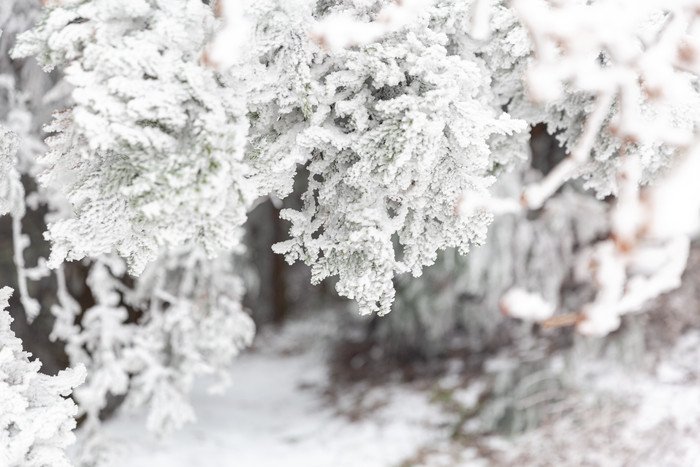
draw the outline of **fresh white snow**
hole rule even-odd
[[[393,386],[369,389],[364,399],[373,409],[358,421],[353,422],[347,415],[338,414],[341,405],[352,405],[352,391],[347,394],[348,400],[332,405],[324,395],[327,384],[324,344],[317,334],[318,328],[307,323],[295,323],[274,339],[260,338],[264,343],[237,359],[232,368],[233,386],[223,395],[208,394],[205,387],[196,388],[193,398],[198,421],[160,441],[145,430],[143,416],[121,414],[114,420],[106,424],[105,434],[122,440],[123,451],[116,465],[134,467],[240,467],[267,467],[290,466],[319,467],[384,466],[398,464],[424,444],[446,438],[445,417],[423,392],[406,387]]]

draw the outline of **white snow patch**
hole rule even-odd
[[[397,385],[376,387],[365,396],[374,408],[354,422],[342,415],[324,399],[323,393],[327,386],[324,345],[310,344],[309,332],[293,325],[273,341],[261,345],[265,350],[249,352],[236,360],[231,373],[233,385],[224,396],[211,396],[203,386],[194,391],[194,405],[198,420],[164,440],[157,440],[145,430],[143,417],[121,414],[105,426],[106,435],[121,439],[128,448],[117,465],[133,467],[240,467],[292,467],[361,466],[366,467],[396,465],[427,443],[446,438],[446,434],[440,426],[445,417],[437,406],[430,402],[428,394]],[[297,353],[288,356],[290,348]]]

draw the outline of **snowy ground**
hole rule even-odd
[[[700,332],[690,330],[649,370],[630,370],[606,360],[588,362],[580,371],[581,389],[569,392],[540,427],[513,438],[482,434],[478,417],[463,424],[460,437],[453,434],[459,415],[450,408],[474,406],[485,384],[478,380],[468,387],[454,387],[460,380],[453,374],[435,380],[432,385],[396,384],[350,388],[338,398],[329,399],[326,369],[327,341],[333,329],[302,322],[289,324],[280,334],[259,336],[255,349],[238,358],[232,370],[233,386],[224,396],[208,395],[203,387],[195,392],[194,403],[199,420],[164,440],[158,440],[145,431],[143,418],[123,413],[106,425],[108,435],[120,439],[124,448],[116,466],[141,467],[360,467],[421,466],[436,467],[496,465],[556,466],[696,466],[700,462]],[[436,399],[436,388],[449,390]]]
[[[358,421],[352,421],[349,415],[339,413],[339,407],[330,405],[324,395],[327,380],[323,341],[318,335],[304,335],[319,328],[301,324],[285,330],[284,335],[266,345],[258,343],[256,349],[240,357],[232,368],[233,387],[221,396],[207,394],[204,390],[197,391],[194,397],[198,423],[189,425],[166,440],[158,441],[145,431],[143,418],[123,414],[107,425],[108,433],[124,441],[127,451],[119,465],[134,467],[156,467],[237,466],[264,467],[294,466],[315,467],[388,466],[397,464],[414,452],[416,447],[444,437],[444,415],[432,405],[423,393],[396,386],[377,389],[374,403],[370,403],[371,394],[364,397],[364,403],[372,406],[371,414]]]

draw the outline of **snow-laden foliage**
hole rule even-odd
[[[85,377],[85,368],[79,365],[74,368],[65,370],[54,376],[50,376],[40,373],[41,362],[37,360],[29,361],[30,354],[23,351],[21,341],[15,336],[10,327],[12,320],[7,310],[8,301],[13,289],[6,287],[0,290],[0,464],[9,467],[67,467],[71,466],[64,449],[75,441],[73,430],[76,426],[77,405],[68,397],[73,389],[82,383]]]
[[[250,180],[260,191],[261,196],[270,194],[283,199],[292,192],[297,165],[305,163],[309,158],[311,151],[297,143],[300,133],[309,127],[308,119],[314,106],[318,105],[318,100],[313,91],[317,86],[318,77],[314,65],[321,61],[319,47],[307,37],[306,31],[311,23],[314,4],[313,0],[259,0],[250,2],[247,18],[257,26],[245,43],[249,51],[229,72],[246,88],[249,128],[245,160],[250,168]],[[219,42],[211,44],[211,51],[222,49],[219,54],[227,53],[232,45]]]
[[[235,275],[231,258],[226,256],[215,260],[208,259],[202,248],[175,250],[161,257],[147,268],[131,288],[121,280],[126,272],[125,263],[117,256],[103,256],[93,262],[86,282],[96,303],[84,311],[77,321],[82,308],[67,292],[62,272],[59,276],[59,303],[51,310],[57,318],[53,336],[66,342],[66,350],[72,362],[80,362],[88,368],[88,380],[74,394],[81,413],[88,414],[88,423],[96,426],[101,411],[107,406],[109,395],[126,396],[126,405],[134,410],[148,408],[148,428],[156,432],[170,431],[195,418],[187,400],[196,376],[213,375],[218,378],[217,388],[221,388],[229,383],[226,370],[235,356],[251,343],[255,328],[251,319],[241,306],[243,288],[240,279]]]
[[[150,266],[140,278],[133,291],[126,296],[127,303],[144,314],[134,334],[134,348],[129,350],[129,357],[135,361],[127,406],[136,409],[147,403],[151,406],[148,425],[153,431],[166,431],[180,426],[183,422],[194,418],[188,397],[197,376],[210,374],[217,379],[211,391],[220,391],[231,383],[228,373],[229,366],[240,351],[251,344],[255,331],[255,325],[241,303],[244,290],[242,282],[235,272],[233,259],[227,255],[214,260],[208,259],[203,249],[178,249],[166,255]]]
[[[30,319],[41,310],[28,294],[27,281],[46,272],[23,265],[27,239],[21,226],[28,207],[44,203],[58,291],[53,338],[64,342],[71,363],[88,367],[87,383],[74,393],[88,429],[93,429],[113,396],[124,396],[127,407],[149,409],[148,426],[164,432],[194,418],[186,399],[196,376],[211,373],[223,378],[229,361],[252,340],[254,325],[241,305],[243,291],[233,258],[248,211],[267,195],[279,202],[301,189],[302,208],[282,210],[282,217],[291,222],[290,239],[277,244],[274,250],[311,266],[313,283],[337,275],[337,292],[358,302],[361,314],[390,312],[398,274],[418,276],[448,247],[463,253],[487,239],[487,228],[495,215],[511,214],[494,232],[491,244],[468,260],[465,290],[477,296],[481,289],[490,310],[505,289],[515,287],[501,303],[506,314],[550,323],[577,323],[579,332],[601,335],[618,327],[622,313],[638,310],[645,301],[678,285],[692,234],[696,234],[700,195],[692,178],[698,164],[696,127],[699,120],[697,1],[611,0],[558,2],[541,0],[356,0],[339,2],[324,0],[54,0],[46,2],[38,25],[18,38],[13,57],[35,57],[46,70],[57,68],[66,76],[53,92],[37,85],[46,102],[66,101],[48,126],[47,152],[38,145],[32,117],[14,71],[0,72],[3,123],[22,139],[0,129],[0,211],[11,212],[20,297]],[[528,126],[544,123],[570,154],[541,178],[517,165],[527,159]],[[598,287],[596,297],[568,318],[555,312],[567,304],[560,294],[570,276]],[[63,261],[84,259],[89,292],[79,302],[65,276]],[[619,196],[613,208],[578,191],[559,190],[566,181],[582,176],[598,197]],[[25,193],[22,176],[42,183],[37,193]],[[607,238],[585,250],[576,269],[575,254],[606,234]],[[490,193],[499,177],[509,187],[501,193]],[[584,222],[588,210],[600,220]]]
[[[246,137],[245,107],[234,87],[201,60],[201,51],[216,25],[212,9],[198,0],[172,2],[135,0],[121,2],[73,0],[47,3],[44,16],[34,29],[19,37],[13,57],[35,56],[47,70],[60,65],[73,88],[73,107],[58,114],[47,130],[56,134],[48,139],[49,150],[42,161],[47,168],[41,179],[43,184],[58,186],[72,204],[75,217],[54,222],[47,233],[53,245],[50,263],[56,267],[64,258],[77,259],[115,251],[128,260],[132,272],[141,272],[162,247],[194,242],[203,246],[211,254],[234,247],[238,241],[238,227],[244,222],[247,205],[257,193],[246,182],[247,167],[242,162]]]
[[[61,187],[73,205],[74,217],[53,222],[47,234],[53,243],[52,263],[115,251],[127,259],[133,272],[141,271],[162,247],[197,242],[211,254],[234,247],[247,210],[260,195],[288,196],[297,164],[304,163],[309,177],[302,210],[285,210],[281,215],[292,223],[290,240],[277,245],[274,250],[311,265],[313,282],[338,275],[337,291],[357,301],[362,313],[388,313],[394,298],[394,275],[409,272],[417,276],[448,246],[466,252],[472,242],[482,243],[491,218],[488,188],[503,169],[512,167],[523,147],[526,123],[546,123],[572,153],[541,181],[526,188],[522,198],[527,208],[539,208],[568,178],[584,175],[602,196],[617,191],[616,176],[622,150],[641,159],[645,181],[669,163],[675,146],[692,131],[698,99],[691,76],[654,71],[653,58],[661,55],[674,66],[665,36],[679,29],[666,21],[670,14],[687,19],[692,10],[681,3],[667,7],[650,1],[626,22],[618,35],[606,36],[602,25],[585,26],[600,15],[612,18],[620,12],[605,2],[561,6],[540,2],[516,2],[514,11],[504,1],[440,2],[361,1],[338,4],[308,0],[225,3],[218,5],[225,27],[218,38],[206,46],[216,26],[213,10],[202,2],[182,0],[174,10],[155,0],[135,0],[115,6],[103,0],[51,2],[39,26],[22,36],[14,56],[35,55],[45,67],[64,66],[76,106],[55,116],[42,183]],[[679,99],[656,106],[659,73],[673,77]],[[629,115],[656,119],[667,115],[668,130],[641,133]],[[565,53],[557,50],[556,41],[567,44]],[[233,47],[228,61],[223,49]]]
[[[483,74],[472,55],[461,56],[451,52],[453,44],[449,32],[453,3],[447,3],[417,17],[410,25],[374,43],[355,50],[342,50],[327,57],[321,67],[322,76],[314,90],[317,104],[309,116],[310,126],[296,140],[312,153],[307,192],[303,195],[304,207],[299,211],[284,210],[281,215],[292,222],[291,239],[274,247],[290,260],[301,259],[312,266],[312,281],[317,282],[331,276],[340,276],[336,288],[340,294],[357,300],[361,313],[388,313],[394,298],[393,277],[398,273],[410,272],[416,276],[436,260],[437,250],[456,246],[465,254],[471,242],[483,242],[491,216],[482,210],[467,218],[461,217],[455,208],[461,197],[483,196],[497,171],[497,163],[490,143],[497,137],[525,130],[524,122],[512,119],[493,104],[488,75]],[[354,13],[371,16],[371,9],[365,8]]]
[[[125,263],[116,256],[102,255],[93,259],[89,268],[86,292],[71,288],[62,265],[55,268],[58,304],[51,308],[56,318],[52,339],[64,342],[71,364],[84,364],[88,369],[87,383],[74,395],[81,415],[87,415],[85,430],[90,436],[84,436],[80,452],[81,462],[89,464],[104,457],[97,429],[100,416],[116,397],[127,396],[127,405],[133,409],[149,409],[149,428],[158,432],[170,430],[195,417],[187,400],[196,376],[207,374],[217,377],[216,390],[228,384],[227,367],[240,350],[251,343],[254,332],[253,322],[241,305],[244,286],[236,273],[230,249],[218,259],[209,259],[202,246],[190,245],[181,249],[173,247],[150,262],[142,275],[135,279],[127,277]],[[43,157],[36,122],[42,117],[35,104],[31,114],[27,108],[27,87],[33,82],[32,96],[43,96],[43,103],[51,103],[71,89],[63,80],[54,87],[39,79],[25,60],[15,73],[0,74],[0,98],[7,98],[6,123],[23,136],[17,156],[17,137],[3,137],[3,173],[15,189],[12,201],[21,211],[18,216],[13,212],[13,228],[17,227],[15,260],[22,290],[22,275],[38,278],[33,268],[24,268],[22,251],[27,242],[21,232],[21,217],[25,212],[25,203],[35,209],[41,204],[47,207],[46,222],[59,230],[63,222],[83,222],[71,217],[71,206],[65,201],[80,198],[92,207],[105,203],[118,203],[99,191],[90,191],[76,180],[89,169],[101,170],[101,166],[92,156],[107,152],[87,151],[89,145],[78,145],[80,127],[72,117],[77,106],[57,114],[49,129],[56,132],[49,140],[49,152]],[[131,231],[123,216],[125,211],[107,209],[99,220],[93,220],[96,233],[77,239],[84,246],[104,233],[114,235]],[[0,15],[25,13],[32,18],[32,5],[16,2],[2,5]],[[19,172],[43,183],[25,199]],[[208,88],[207,81],[186,85],[176,76],[168,75],[178,84],[201,96]],[[189,39],[189,29],[208,37],[200,24],[190,23],[175,31]],[[218,128],[210,109],[201,107],[199,111],[211,130]],[[207,196],[213,195],[205,185],[200,202],[212,208]],[[194,112],[177,104],[169,110],[189,115]],[[198,49],[184,39],[177,45],[191,47],[193,63]],[[153,156],[132,148],[134,157],[146,157],[154,163]],[[235,239],[238,234],[235,226],[221,234]],[[25,303],[32,298],[23,292],[21,296],[25,310],[32,310]],[[199,67],[205,77],[215,76],[210,68]],[[170,164],[168,157],[179,153],[162,155],[159,163]],[[182,141],[190,143],[195,139],[192,134],[185,134]],[[106,251],[119,250],[108,242],[104,243]],[[120,189],[119,180],[111,180],[114,190]],[[183,57],[171,56],[169,64],[176,63]],[[75,96],[79,85],[73,85],[73,100],[80,101]],[[112,71],[113,78],[123,79],[119,71]],[[123,64],[131,64],[130,57],[122,56]],[[164,73],[171,71],[168,65],[161,63]],[[230,96],[220,83],[220,94]],[[207,9],[204,19],[214,21]],[[199,155],[191,155],[193,163],[198,163]],[[226,222],[225,215],[211,221]],[[77,151],[59,153],[68,147]],[[193,217],[183,220],[190,226]],[[162,174],[167,174],[169,169],[161,167]],[[0,43],[7,50],[7,40]],[[227,209],[237,205],[228,203]]]
[[[161,247],[196,241],[211,253],[232,248],[239,241],[235,231],[245,221],[245,211],[261,193],[285,197],[291,190],[296,164],[307,162],[309,184],[302,212],[285,211],[283,216],[292,222],[292,240],[276,246],[290,261],[301,259],[312,265],[314,282],[338,275],[337,291],[358,301],[362,313],[389,312],[394,294],[392,280],[396,273],[410,272],[416,275],[435,261],[436,251],[453,246],[466,253],[471,242],[482,242],[490,216],[481,209],[465,218],[454,210],[460,200],[484,196],[500,166],[511,164],[517,156],[501,137],[525,130],[525,124],[503,113],[489,87],[490,80],[473,52],[459,53],[456,24],[470,13],[455,2],[405,16],[387,30],[390,34],[360,49],[323,53],[307,33],[314,18],[338,14],[372,18],[376,5],[324,8],[309,1],[289,3],[269,2],[248,5],[247,21],[255,20],[257,29],[234,37],[252,39],[252,48],[219,73],[201,63],[221,55],[221,42],[214,42],[203,57],[199,54],[213,26],[213,12],[199,1],[182,2],[179,12],[155,2],[139,1],[118,7],[97,0],[53,3],[36,29],[20,37],[14,56],[35,55],[45,67],[64,66],[76,106],[57,115],[47,130],[57,134],[48,139],[50,149],[41,161],[49,168],[39,179],[46,186],[60,186],[73,205],[74,217],[53,222],[47,235],[52,241],[52,263],[115,251],[128,260],[132,272],[140,272]],[[195,28],[198,34],[185,42],[183,32]],[[240,26],[228,12],[225,18],[232,28]],[[389,1],[377,18],[393,8]],[[247,119],[251,122],[245,154]]]

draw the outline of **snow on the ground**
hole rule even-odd
[[[463,427],[462,436],[451,437],[459,414],[446,410],[446,405],[435,399],[435,388],[449,388],[450,407],[472,408],[485,388],[485,379],[476,379],[468,386],[460,387],[461,377],[452,373],[423,386],[395,383],[375,386],[339,388],[334,399],[328,397],[327,357],[334,324],[313,321],[288,324],[281,332],[260,335],[255,349],[238,358],[232,369],[233,385],[224,395],[210,395],[203,386],[194,393],[194,405],[199,421],[160,441],[146,431],[143,417],[121,413],[106,425],[106,434],[121,441],[124,448],[115,467],[390,467],[560,466],[700,466],[700,331],[689,331],[648,370],[627,368],[619,363],[601,358],[584,362],[578,369],[578,387],[568,389],[567,396],[538,428],[511,438],[479,432],[478,415]]]
[[[285,330],[279,341],[259,342],[257,349],[240,357],[232,368],[232,387],[223,395],[209,395],[204,387],[194,393],[194,407],[199,420],[163,440],[158,440],[146,431],[143,417],[123,414],[106,424],[106,435],[120,439],[124,453],[116,463],[117,467],[280,467],[356,467],[382,467],[398,464],[424,444],[445,437],[442,421],[444,417],[422,392],[405,387],[388,386],[369,394],[377,398],[372,410],[356,422],[340,414],[324,398],[323,392],[327,385],[325,355],[322,336],[312,335],[319,327],[306,328],[302,322]]]

